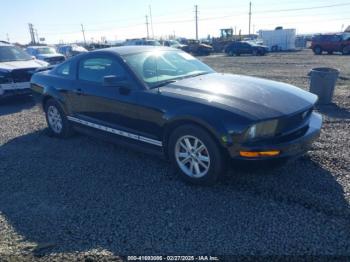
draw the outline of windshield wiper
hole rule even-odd
[[[177,79],[166,80],[159,83],[152,87],[152,88],[156,88],[167,85],[171,83],[173,83],[183,79],[188,78],[194,77],[202,75],[208,74],[211,72],[199,72],[201,73],[192,74],[176,78]]]
[[[165,80],[167,81],[163,81],[159,83],[152,87],[152,88],[156,88],[161,87],[167,85],[171,83],[177,82],[177,80]]]
[[[202,75],[209,74],[209,72],[199,72],[201,73],[192,74],[184,77],[187,78],[194,77]]]

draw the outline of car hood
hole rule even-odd
[[[49,64],[43,61],[35,60],[28,60],[26,61],[14,61],[4,62],[0,62],[0,69],[6,70],[10,71],[16,69],[37,68],[44,67],[45,67]]]
[[[160,88],[160,92],[165,95],[174,95],[183,99],[193,100],[229,110],[233,112],[242,114],[253,119],[264,119],[275,118],[295,113],[310,107],[317,102],[317,96],[291,85],[279,82],[252,77],[239,75],[213,73],[205,75],[184,79]]]

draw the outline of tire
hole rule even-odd
[[[51,136],[62,138],[66,138],[72,135],[73,133],[73,129],[60,105],[54,100],[50,99],[45,103],[44,107],[46,119],[48,127],[48,135]]]
[[[234,56],[234,55],[233,51],[229,51],[228,54],[230,56]]]
[[[258,50],[253,50],[252,54],[255,56],[258,56],[259,54]]]
[[[175,168],[181,179],[189,183],[197,185],[213,185],[223,176],[226,170],[225,157],[218,144],[207,131],[202,128],[195,125],[183,125],[174,130],[170,136],[168,146],[169,158],[172,164]],[[195,147],[197,141],[197,147]]]
[[[342,54],[345,55],[349,55],[350,53],[350,46],[346,46],[342,48]]]
[[[323,54],[322,53],[322,48],[320,46],[316,46],[316,48],[315,46],[313,50],[314,54],[319,55]]]

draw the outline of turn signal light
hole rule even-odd
[[[278,150],[273,150],[269,151],[260,151],[256,152],[252,151],[240,151],[240,156],[245,157],[269,157],[276,156],[280,154],[280,151]]]

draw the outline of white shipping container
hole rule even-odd
[[[295,44],[296,34],[296,30],[294,29],[280,29],[278,30],[260,30],[259,32],[259,36],[263,41],[264,45],[268,47],[270,51],[281,51],[294,50],[296,49]]]

